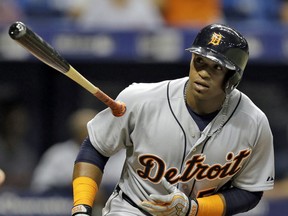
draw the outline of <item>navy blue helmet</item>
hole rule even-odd
[[[203,28],[197,35],[191,47],[185,50],[189,51],[210,59],[216,62],[234,72],[227,81],[225,88],[226,93],[230,93],[233,89],[237,87],[241,79],[248,60],[249,54],[249,49],[247,41],[239,32],[232,28],[222,24],[212,24]]]

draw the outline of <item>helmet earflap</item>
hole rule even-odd
[[[226,94],[230,94],[238,85],[240,82],[242,77],[237,72],[233,71],[233,75],[228,78],[225,84],[225,92]]]

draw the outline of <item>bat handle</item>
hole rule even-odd
[[[98,90],[94,95],[105,104],[112,110],[112,114],[117,117],[123,116],[126,111],[126,107],[125,103],[118,101],[116,101],[112,99],[107,95],[99,89]]]
[[[98,88],[91,83],[76,70],[70,65],[70,69],[65,73],[64,74],[87,90],[95,96],[102,102],[111,108],[113,116],[119,117],[122,116],[125,112],[126,111],[126,107],[125,103],[121,102],[117,102],[111,98],[106,94]]]

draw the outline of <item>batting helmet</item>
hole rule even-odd
[[[225,25],[221,24],[213,24],[205,27],[199,32],[194,41],[191,48],[185,49],[189,51],[210,59],[216,62],[234,72],[228,79],[225,88],[225,92],[229,94],[233,89],[237,87],[241,79],[248,60],[249,55],[249,51],[248,44],[246,40],[240,33],[233,29]]]

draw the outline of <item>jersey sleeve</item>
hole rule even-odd
[[[234,179],[233,184],[236,187],[250,191],[260,191],[269,190],[273,188],[275,171],[274,164],[274,159],[273,136],[269,124],[267,117],[263,114],[260,114],[257,119],[258,128],[258,132],[255,137],[255,140],[250,158],[246,165],[242,170]]]
[[[116,101],[120,101],[126,103],[126,111],[124,115],[120,117],[114,117],[109,107],[100,112],[87,124],[88,132],[89,137],[92,144],[103,156],[109,157],[116,153],[120,150],[129,146],[132,146],[132,143],[129,137],[129,135],[133,129],[134,122],[133,118],[135,114],[135,103],[133,98],[134,94],[135,84],[132,84],[121,92],[116,99]]]

